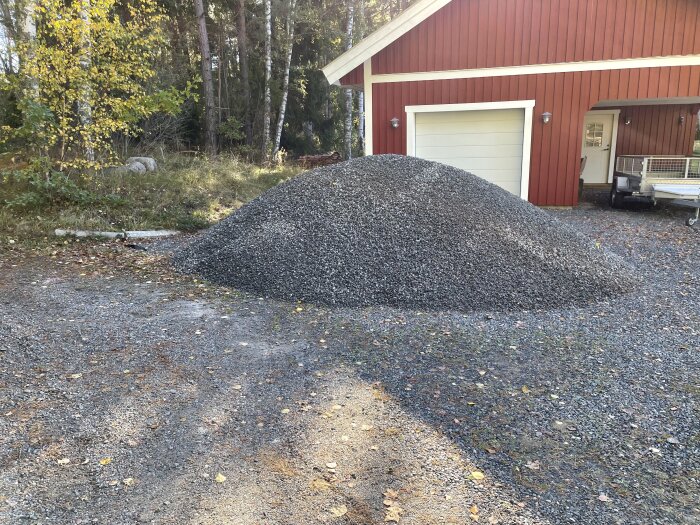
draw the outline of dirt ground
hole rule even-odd
[[[117,243],[86,241],[28,249],[9,244],[0,248],[0,523],[15,524],[366,524],[695,524],[700,521],[700,231],[683,226],[683,214],[668,209],[612,211],[593,201],[574,210],[553,212],[636,266],[639,288],[614,300],[581,308],[528,312],[416,312],[388,308],[332,309],[252,297],[175,274],[168,265],[169,243],[150,244],[147,251],[131,250]]]

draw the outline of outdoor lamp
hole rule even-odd
[[[680,115],[679,120],[679,124],[682,125],[684,124],[685,120],[685,115]]]
[[[544,112],[541,117],[544,124],[548,124],[551,120],[552,116],[552,113],[548,112]]]
[[[393,128],[398,128],[399,126],[399,120],[397,117],[393,117],[390,121],[392,129]]]
[[[628,126],[630,125],[632,121],[630,116],[626,116],[625,119],[624,124]]]

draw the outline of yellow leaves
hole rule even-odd
[[[483,480],[485,477],[484,473],[480,471],[473,471],[470,473],[470,477],[475,480]]]
[[[383,503],[385,507],[385,513],[384,522],[393,522],[398,523],[400,519],[401,515],[404,511],[397,503],[398,495],[397,491],[390,489],[386,489],[384,493],[383,492],[384,498]]]
[[[314,478],[310,483],[310,487],[313,491],[318,492],[326,492],[331,490],[332,486],[330,483],[323,479],[318,478]]]
[[[290,410],[289,408],[285,408],[281,410],[281,414],[287,414],[291,411]]]
[[[530,392],[530,390],[528,386],[524,385],[523,385],[521,389],[521,391],[525,394],[531,393]]]
[[[123,484],[128,487],[132,486],[136,483],[135,482],[134,478],[130,477],[129,477],[122,480]]]
[[[347,514],[348,510],[347,506],[343,504],[339,505],[339,506],[330,508],[330,513],[335,517],[341,517]]]
[[[479,509],[477,505],[476,504],[471,506],[469,510],[470,514],[470,519],[473,521],[479,521]]]
[[[215,482],[218,483],[224,483],[227,479],[221,472],[217,473],[214,479]]]
[[[70,459],[66,458],[64,458],[57,460],[57,462],[60,465],[66,465],[70,463]]]
[[[102,467],[103,466],[109,465],[112,461],[112,458],[110,457],[105,457],[101,459],[100,458],[99,463]]]
[[[101,168],[102,162],[88,160],[74,153],[90,148],[107,157],[112,155],[111,138],[115,132],[134,132],[139,121],[158,111],[175,113],[190,88],[184,90],[170,89],[154,92],[152,80],[156,73],[155,65],[166,41],[163,25],[164,15],[156,0],[141,0],[127,5],[131,15],[123,17],[125,4],[114,0],[92,0],[88,2],[66,2],[58,0],[43,0],[35,5],[43,23],[34,40],[20,43],[17,50],[21,67],[19,85],[26,85],[29,79],[37,85],[33,101],[45,114],[34,114],[30,133],[18,131],[27,135],[29,146],[44,148],[60,145],[61,155],[56,164],[64,168]],[[91,119],[78,119],[78,108],[90,107]]]

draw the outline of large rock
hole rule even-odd
[[[124,168],[125,168],[127,172],[138,174],[144,174],[148,171],[146,167],[142,162],[132,161],[134,162],[127,163]]]
[[[157,163],[155,159],[150,157],[131,157],[127,159],[125,164],[128,166],[132,164],[139,163],[145,166],[146,170],[151,172],[157,171]]]
[[[631,286],[630,269],[617,257],[599,249],[595,243],[533,205],[473,175],[452,167],[415,158],[390,155],[362,158],[309,171],[271,189],[195,239],[175,255],[174,264],[183,271],[197,274],[214,282],[273,297],[350,306],[380,304],[424,308],[505,310],[546,308],[586,303],[617,295]]]

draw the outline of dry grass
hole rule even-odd
[[[77,183],[80,187],[96,198],[94,203],[47,205],[39,207],[10,208],[4,204],[26,189],[9,180],[0,179],[0,234],[19,237],[39,237],[49,234],[56,228],[101,230],[110,231],[169,228],[189,231],[199,229],[219,220],[267,189],[298,173],[301,169],[291,166],[264,168],[247,164],[235,158],[223,157],[212,160],[179,156],[172,156],[160,161],[158,172],[141,175],[102,174]]]

